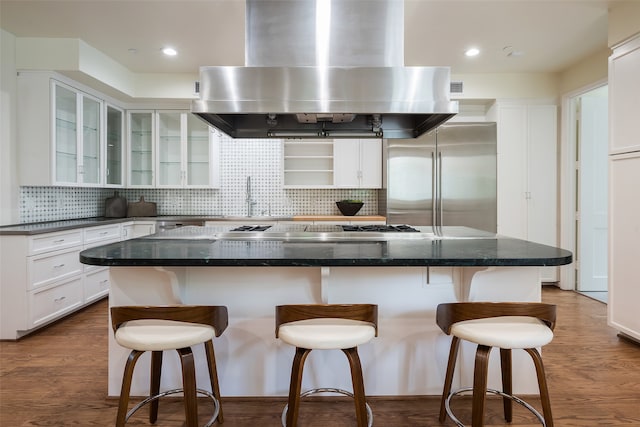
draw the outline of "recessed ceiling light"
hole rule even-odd
[[[465,55],[469,57],[477,56],[480,52],[479,49],[475,48],[470,48],[465,51]]]
[[[166,47],[162,49],[162,51],[163,53],[168,56],[173,56],[177,55],[177,51],[173,48],[169,47]]]

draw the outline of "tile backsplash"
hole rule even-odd
[[[247,215],[246,191],[247,177],[251,176],[251,184],[254,215],[288,216],[309,214],[320,215],[339,214],[334,202],[342,199],[355,198],[363,200],[364,205],[359,214],[378,214],[378,190],[364,189],[283,189],[281,173],[282,166],[281,141],[272,139],[258,139],[254,140],[232,139],[223,135],[220,146],[221,168],[220,172],[221,184],[220,189],[120,189],[69,187],[20,187],[20,222],[25,223],[103,216],[105,199],[112,196],[116,190],[130,202],[137,201],[142,195],[147,202],[157,202],[158,215]]]

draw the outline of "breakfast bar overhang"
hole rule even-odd
[[[371,303],[379,305],[379,336],[360,350],[367,395],[436,395],[442,392],[450,339],[435,325],[435,309],[439,303],[474,300],[497,301],[541,301],[540,267],[565,265],[572,262],[572,253],[563,249],[463,228],[450,228],[445,235],[428,238],[375,238],[343,236],[336,239],[326,235],[312,240],[303,235],[239,236],[204,234],[202,227],[193,227],[191,237],[186,229],[171,235],[136,239],[84,250],[80,255],[82,264],[110,266],[110,305],[212,304],[228,306],[230,327],[215,343],[222,396],[286,396],[289,384],[291,348],[278,342],[273,334],[275,305],[307,303]],[[348,366],[340,352],[311,352],[305,371],[303,388],[334,387],[350,389]],[[123,367],[129,351],[117,345],[110,333],[109,350],[109,396],[119,395]],[[514,392],[519,393],[536,393],[535,372],[526,355],[514,353]],[[460,355],[463,359],[453,384],[471,384],[475,348],[462,346]],[[178,358],[167,357],[163,369],[162,388],[177,386],[181,382]],[[132,387],[132,396],[148,393],[148,368],[138,367]],[[205,351],[195,348],[198,384],[206,384]],[[490,386],[499,387],[499,376],[494,368],[490,373]]]

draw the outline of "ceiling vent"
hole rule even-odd
[[[453,94],[462,94],[463,92],[463,82],[461,81],[454,81],[450,83],[450,93]]]

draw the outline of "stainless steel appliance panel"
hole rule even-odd
[[[431,132],[418,139],[404,139],[388,140],[387,145],[387,222],[391,224],[434,225],[434,188],[436,147],[435,142],[435,132]]]
[[[496,127],[495,123],[478,124],[460,123],[451,123],[438,129],[436,134],[437,142],[437,171],[439,175],[437,181],[437,190],[436,221],[439,226],[465,226],[491,232],[497,232],[497,192]]]
[[[441,226],[465,226],[495,233],[497,229],[496,134],[496,124],[492,122],[482,123],[449,123],[417,139],[411,140],[388,140],[387,145],[387,222],[393,224],[432,225],[436,233]]]

